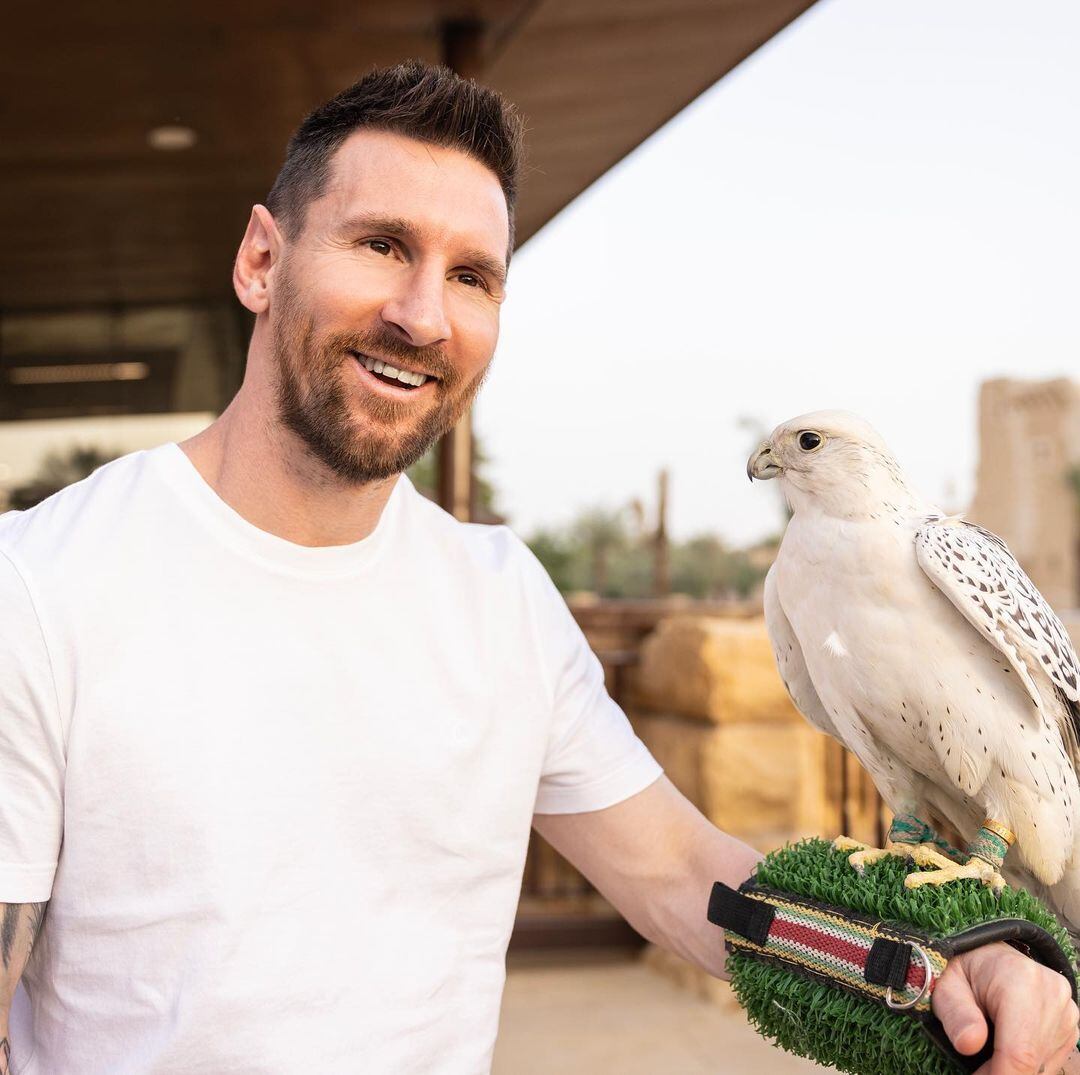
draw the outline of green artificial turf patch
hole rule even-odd
[[[853,1075],[956,1075],[964,1070],[939,1050],[912,1016],[892,1012],[879,1003],[759,961],[744,953],[732,952],[727,963],[735,994],[757,1031],[786,1050]],[[910,864],[892,856],[868,868],[861,877],[848,862],[849,852],[835,851],[829,842],[813,838],[771,853],[757,868],[754,879],[758,884],[877,917],[885,923],[907,924],[934,936],[947,936],[986,921],[1004,918],[1027,918],[1053,934],[1075,965],[1077,956],[1068,934],[1044,905],[1022,890],[1007,887],[998,898],[978,880],[963,880],[943,885],[906,889],[903,884]]]

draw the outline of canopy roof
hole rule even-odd
[[[470,19],[482,26],[473,74],[509,95],[528,119],[529,167],[519,207],[519,242],[526,240],[572,199],[677,112],[810,5],[811,0],[450,0],[314,0],[300,5],[293,0],[197,0],[160,6],[140,0],[106,0],[100,3],[22,4],[7,11],[0,49],[5,107],[0,114],[0,312],[210,302],[230,295],[230,265],[252,204],[263,199],[280,164],[287,138],[305,112],[346,86],[368,67],[414,56],[436,62],[446,57],[447,23]],[[178,123],[196,132],[191,148],[166,152],[147,143],[151,129]]]

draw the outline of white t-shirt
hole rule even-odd
[[[26,1075],[182,1075],[478,1073],[489,1069],[511,932],[532,814],[590,811],[617,803],[651,784],[661,771],[605,692],[601,669],[541,566],[507,528],[459,524],[400,479],[373,534],[352,546],[300,547],[249,525],[215,495],[176,444],[124,457],[30,511],[0,516],[0,903],[50,902],[12,1019],[13,1071]]]

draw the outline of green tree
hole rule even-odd
[[[117,458],[119,453],[105,451],[91,446],[75,446],[62,451],[53,451],[47,454],[38,472],[30,482],[12,490],[9,503],[11,509],[26,510],[62,489],[88,476],[101,466]]]
[[[1070,487],[1076,500],[1077,509],[1080,510],[1080,465],[1071,467],[1067,472],[1066,477],[1067,483]]]
[[[547,529],[543,529],[534,533],[527,543],[540,561],[559,590],[564,593],[584,589],[588,584],[586,566],[580,554],[580,549],[566,533]]]
[[[607,598],[645,598],[653,595],[654,551],[650,534],[633,530],[627,512],[595,508],[583,512],[563,529],[541,529],[527,542],[562,592],[587,589]],[[671,546],[671,591],[702,599],[746,598],[752,595],[762,581],[772,557],[760,555],[760,549],[729,549],[717,535],[704,534]]]
[[[497,494],[493,484],[484,472],[492,460],[474,433],[474,457],[473,468],[476,485],[476,504],[489,516],[500,516],[496,503]],[[406,471],[407,475],[418,490],[430,499],[436,499],[438,490],[438,470],[437,466],[438,448],[437,443],[416,463]]]
[[[629,540],[612,551],[609,562],[606,589],[603,596],[623,598],[642,598],[652,596],[655,570],[654,550],[648,536]]]
[[[586,553],[590,569],[590,588],[600,596],[610,596],[608,579],[609,565],[614,553],[625,548],[629,541],[625,512],[594,508],[583,512],[572,525],[571,537]]]
[[[764,576],[764,570],[756,565],[745,550],[728,548],[716,535],[705,534],[676,545],[672,551],[672,585],[675,592],[685,593],[695,597],[716,599],[731,597],[746,598],[751,594]]]

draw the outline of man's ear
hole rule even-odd
[[[233,277],[234,290],[243,305],[254,314],[262,313],[268,308],[269,296],[268,284],[271,271],[281,256],[284,240],[270,211],[264,205],[256,204],[252,210],[248,225],[234,262]]]

